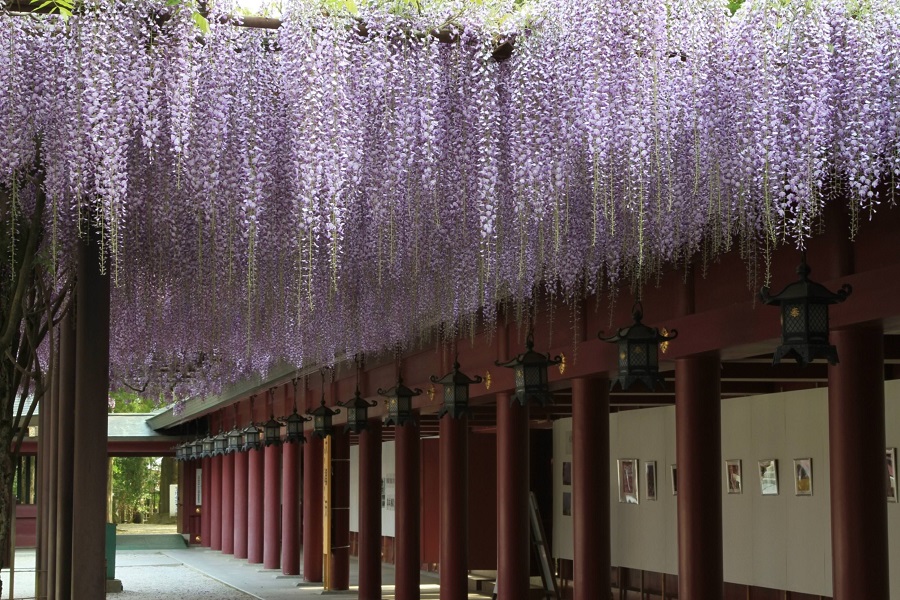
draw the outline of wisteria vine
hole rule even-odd
[[[500,302],[522,303],[544,285],[563,297],[594,291],[623,278],[643,282],[666,265],[739,246],[749,258],[783,243],[804,244],[827,202],[843,202],[857,216],[893,200],[900,171],[900,13],[889,0],[750,0],[732,15],[721,0],[538,0],[500,22],[448,2],[410,17],[365,4],[355,16],[324,11],[316,4],[286,0],[283,25],[278,31],[242,29],[213,13],[209,32],[200,35],[188,10],[173,10],[151,0],[94,0],[70,18],[0,14],[0,183],[19,186],[39,153],[48,201],[46,248],[55,262],[71,262],[75,240],[88,226],[100,230],[113,277],[112,372],[121,385],[154,385],[177,397],[213,393],[223,385],[281,362],[300,365],[401,344],[442,323],[455,327],[478,312],[491,322]],[[499,40],[515,39],[513,56],[499,62],[492,54]],[[451,32],[451,43],[429,34],[438,25]],[[30,210],[26,193],[16,210]]]

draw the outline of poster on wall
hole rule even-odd
[[[761,491],[761,495],[778,495],[779,491],[778,486],[777,459],[766,459],[758,461],[758,467]]]
[[[795,495],[802,496],[812,496],[812,481],[811,458],[802,458],[800,459],[794,459],[794,471]]]
[[[742,494],[742,468],[740,459],[730,459],[725,461],[727,494]]]
[[[646,499],[654,501],[657,500],[657,465],[656,461],[645,461],[645,479]]]
[[[618,465],[619,502],[624,503],[635,504],[639,504],[638,479],[638,459],[619,459]]]
[[[886,448],[887,485],[887,498],[889,502],[898,502],[897,492],[896,469],[896,448]]]
[[[195,474],[195,506],[202,506],[202,468],[197,468]]]
[[[393,473],[389,473],[382,479],[381,492],[381,504],[383,509],[390,511],[395,511],[395,477]]]

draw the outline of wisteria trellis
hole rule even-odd
[[[214,23],[201,41],[186,10],[166,20],[147,18],[165,8],[148,0],[102,0],[70,19],[0,15],[0,180],[8,185],[33,167],[38,141],[50,209],[46,243],[58,262],[68,261],[83,218],[101,225],[113,275],[112,370],[118,381],[137,381],[164,362],[206,368],[205,376],[166,382],[176,396],[201,394],[278,362],[331,361],[337,354],[373,351],[407,340],[426,328],[482,310],[493,316],[500,299],[523,300],[544,284],[566,296],[625,277],[643,280],[664,264],[739,244],[749,258],[781,242],[803,244],[826,202],[846,202],[856,214],[893,200],[900,161],[900,14],[889,0],[754,0],[731,16],[724,3],[710,0],[540,0],[530,6],[528,21],[513,9],[500,27],[479,12],[445,3],[421,15],[402,18],[370,5],[354,17],[324,13],[318,5],[287,0],[282,29],[264,32]],[[418,34],[459,15],[453,44]],[[513,57],[499,63],[490,57],[497,36],[516,36]],[[21,191],[21,210],[29,210],[29,193]]]

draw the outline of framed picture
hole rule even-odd
[[[887,479],[887,498],[889,502],[898,502],[896,472],[896,448],[886,448],[886,455]]]
[[[794,473],[795,495],[802,496],[812,496],[812,481],[811,458],[803,458],[801,459],[794,459]]]
[[[572,496],[571,492],[563,492],[562,501],[562,508],[563,516],[572,516]]]
[[[777,459],[766,459],[758,461],[758,467],[761,490],[762,495],[778,495],[778,482]]]
[[[677,464],[671,464],[670,467],[671,484],[672,490],[672,496],[677,495],[677,488],[678,490],[677,481]]]
[[[619,502],[635,504],[639,504],[638,477],[638,459],[618,459],[618,468]]]
[[[727,492],[729,494],[742,494],[742,465],[740,459],[731,459],[725,461],[725,469]]]
[[[567,486],[572,485],[572,462],[563,462],[562,467],[562,484]]]
[[[645,461],[645,475],[646,497],[647,500],[657,500],[657,465],[656,461]]]

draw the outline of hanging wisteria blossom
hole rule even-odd
[[[627,278],[639,285],[666,265],[721,253],[740,243],[746,257],[764,254],[781,242],[803,246],[826,203],[843,202],[857,219],[893,199],[900,173],[900,13],[888,0],[749,0],[732,15],[724,2],[709,0],[537,0],[525,3],[443,2],[400,12],[373,2],[338,10],[299,0],[286,0],[278,30],[237,27],[229,5],[218,5],[201,33],[187,5],[141,0],[93,0],[71,17],[0,14],[0,183],[17,190],[15,210],[33,210],[27,175],[39,167],[47,199],[45,253],[57,266],[71,263],[75,241],[88,230],[99,231],[112,278],[112,372],[117,384],[182,397],[214,393],[224,385],[283,363],[298,365],[407,343],[442,323],[451,330],[478,313],[491,321],[501,303],[523,304],[543,286],[565,297]]]

